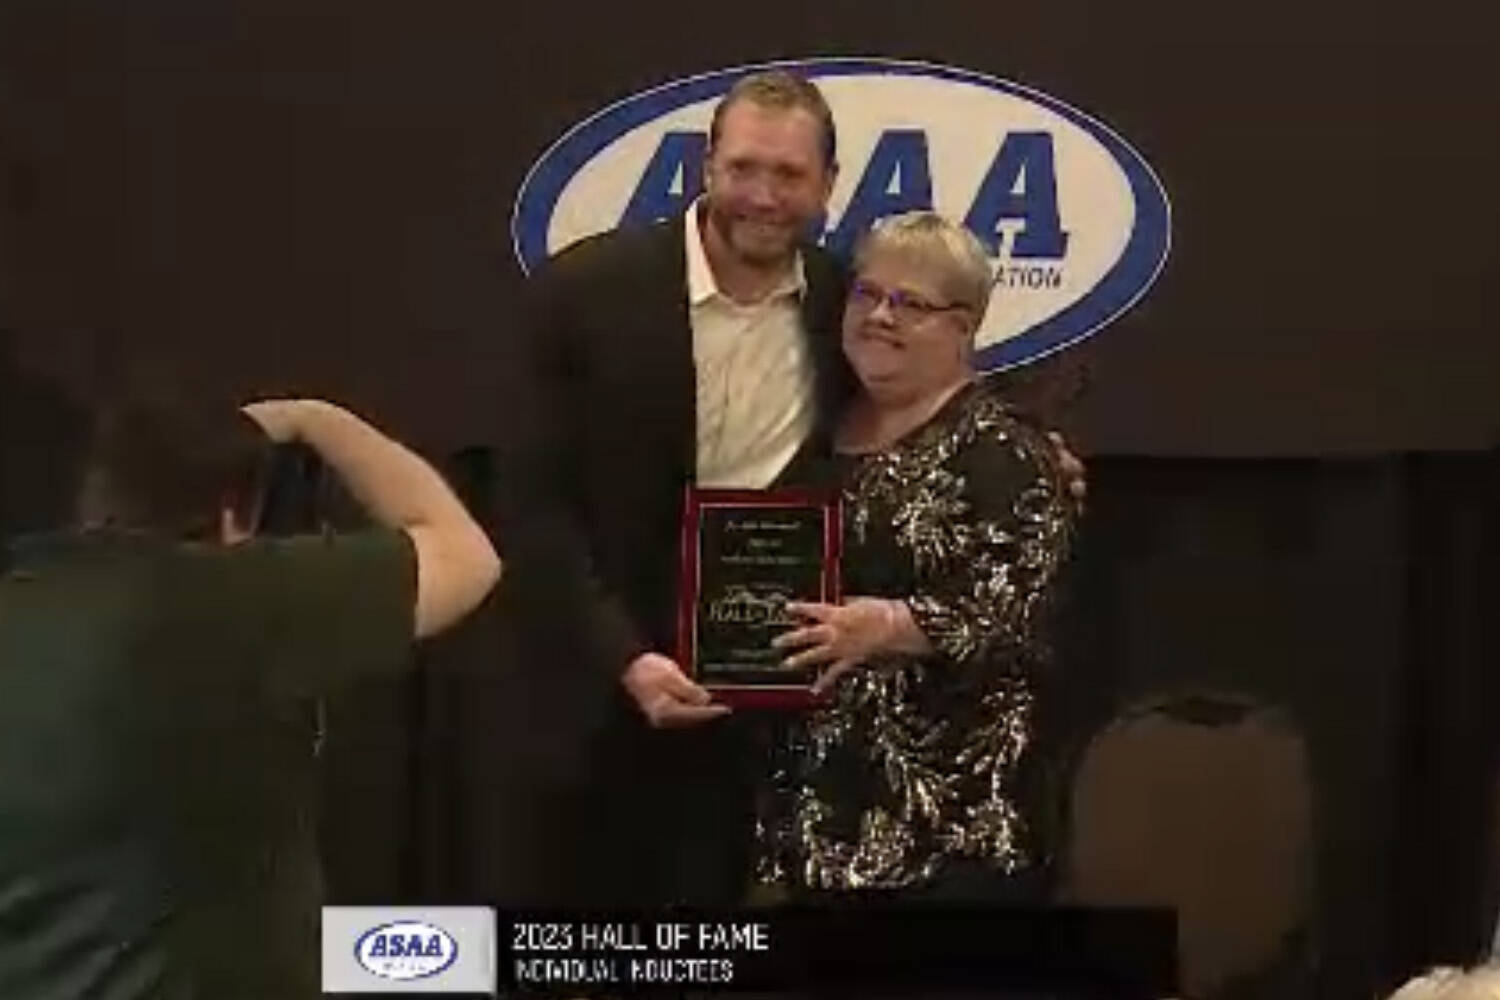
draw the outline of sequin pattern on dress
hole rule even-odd
[[[1035,719],[1034,673],[1047,658],[1040,613],[1067,548],[1073,510],[1060,485],[1051,443],[978,386],[894,448],[860,458],[843,482],[847,554],[906,560],[913,585],[903,596],[937,654],[883,657],[845,675],[828,705],[782,726],[773,741],[770,780],[762,792],[758,826],[759,879],[818,889],[901,888],[933,878],[954,857],[979,859],[1007,873],[1033,864],[1024,805],[1016,794],[1014,777],[1032,742]],[[1000,481],[971,482],[977,462],[1007,471]]]

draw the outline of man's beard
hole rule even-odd
[[[794,233],[783,230],[774,234],[774,239],[758,238],[745,232],[754,224],[740,222],[729,215],[709,208],[709,224],[714,226],[722,242],[745,264],[760,270],[778,270],[789,265],[796,249],[797,241]]]

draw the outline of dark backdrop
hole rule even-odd
[[[453,448],[498,433],[518,280],[507,231],[510,202],[528,166],[564,129],[615,98],[687,73],[783,55],[874,54],[946,61],[1033,85],[1104,119],[1141,150],[1161,176],[1174,208],[1174,252],[1153,293],[1087,349],[1093,385],[1077,416],[1080,437],[1095,453],[1257,455],[1485,447],[1500,428],[1494,268],[1500,243],[1500,90],[1493,82],[1499,12],[1488,2],[1185,3],[760,2],[743,8],[684,2],[559,4],[299,2],[280,0],[7,0],[0,18],[0,234],[11,320],[30,341],[95,330],[119,338],[133,353],[171,353],[210,384],[257,388],[299,381],[366,403],[422,440]]]
[[[212,396],[303,390],[348,400],[482,488],[483,447],[505,437],[518,282],[507,229],[511,200],[529,164],[564,129],[612,99],[686,73],[781,56],[860,54],[933,59],[1038,87],[1113,124],[1158,170],[1174,208],[1173,254],[1150,296],[1101,335],[1030,378],[1087,373],[1086,389],[1059,419],[1092,462],[1092,517],[1074,570],[1077,605],[1066,639],[1083,731],[1128,699],[1169,686],[1235,687],[1289,705],[1310,734],[1319,798],[1322,926],[1331,981],[1351,991],[1474,946],[1494,884],[1481,851],[1494,776],[1496,482],[1500,357],[1494,273],[1500,256],[1500,92],[1492,77],[1500,36],[1493,2],[1291,4],[823,2],[576,4],[9,0],[0,9],[0,323],[13,329],[17,357],[87,398],[102,381],[165,367]],[[501,615],[489,613],[421,654],[435,670],[403,688],[368,686],[329,706],[329,863],[335,896],[370,900],[501,895],[523,883],[527,802],[576,766],[574,733],[527,725],[569,690],[556,666],[508,661]],[[66,422],[36,421],[36,456],[66,444]],[[10,397],[4,419],[27,419],[29,403]]]

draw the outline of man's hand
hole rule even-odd
[[[660,654],[648,652],[640,655],[628,666],[622,678],[623,685],[654,728],[678,728],[698,725],[729,714],[729,706],[714,704],[708,691],[691,680],[673,660]]]
[[[296,440],[299,436],[299,409],[302,403],[298,400],[282,399],[272,399],[249,403],[240,408],[242,412],[256,422],[271,441],[276,444],[285,444]]]
[[[1055,448],[1060,470],[1068,493],[1081,508],[1085,502],[1087,493],[1086,472],[1083,462],[1069,449],[1065,440],[1061,434],[1054,431],[1046,435]]]

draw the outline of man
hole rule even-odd
[[[406,667],[411,641],[443,630],[476,606],[497,579],[499,563],[485,536],[431,467],[351,414],[321,401],[277,400],[222,413],[171,412],[134,404],[110,408],[98,421],[78,497],[76,529],[12,542],[0,582],[0,993],[7,998],[312,997],[318,995],[319,872],[311,811],[315,790],[311,738],[302,701],[354,677]],[[382,528],[352,535],[253,541],[272,443],[303,442],[319,454]]]
[[[747,76],[720,102],[713,115],[702,196],[681,219],[587,239],[556,256],[531,282],[529,439],[520,447],[505,485],[529,490],[508,495],[505,527],[514,588],[532,597],[535,669],[587,675],[622,692],[629,712],[617,712],[594,749],[601,770],[575,803],[566,862],[578,874],[573,893],[587,902],[727,902],[743,890],[743,848],[749,822],[747,786],[755,765],[726,713],[671,657],[678,601],[677,552],[685,486],[768,488],[802,445],[824,448],[851,381],[837,341],[847,277],[839,264],[802,240],[824,211],[837,174],[835,128],[828,106],[814,85],[784,71]]]

